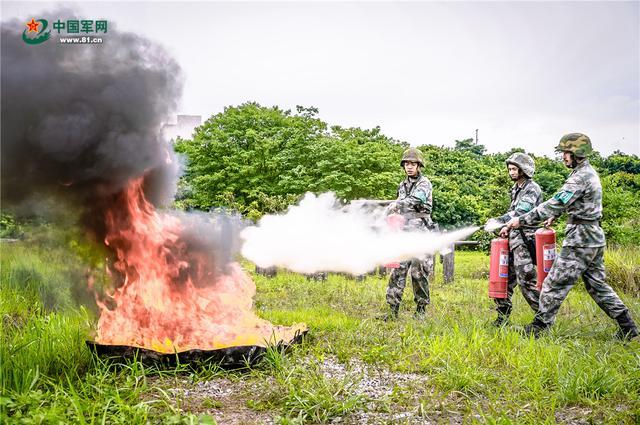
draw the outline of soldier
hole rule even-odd
[[[601,309],[619,324],[616,337],[630,340],[638,336],[638,330],[627,308],[615,292],[605,281],[604,255],[605,235],[600,225],[602,214],[602,189],[599,176],[589,163],[587,157],[592,151],[591,141],[585,134],[573,133],[562,137],[555,151],[563,153],[563,162],[572,171],[559,192],[551,198],[523,216],[513,218],[506,224],[510,228],[516,229],[523,225],[528,225],[543,222],[548,225],[566,210],[568,216],[566,234],[562,248],[543,284],[540,299],[538,312],[532,322],[524,328],[525,334],[537,337],[552,325],[560,306],[577,279],[582,276],[587,291]]]
[[[505,225],[500,232],[501,237],[508,237],[510,254],[509,258],[508,287],[507,298],[495,298],[497,317],[493,324],[495,326],[502,326],[507,322],[512,310],[512,303],[511,299],[517,282],[525,299],[533,311],[537,313],[540,294],[536,287],[536,279],[537,275],[533,260],[535,256],[534,228],[520,229],[510,231]],[[529,155],[522,153],[514,153],[506,161],[509,177],[515,182],[511,190],[511,202],[509,210],[503,216],[493,219],[501,223],[506,223],[511,219],[527,213],[540,204],[542,195],[539,185],[532,180],[535,170],[534,160]]]
[[[434,228],[434,224],[431,219],[432,203],[432,185],[428,178],[421,173],[421,168],[425,166],[421,150],[411,148],[404,151],[400,164],[406,174],[406,178],[400,184],[397,191],[397,200],[389,206],[389,211],[401,214],[405,219],[405,230],[429,230]],[[384,316],[385,321],[397,318],[404,288],[405,288],[407,275],[410,270],[415,302],[417,306],[414,316],[419,319],[424,318],[426,305],[430,303],[429,290],[429,276],[433,266],[434,256],[427,256],[421,259],[416,258],[401,262],[399,267],[392,272],[387,289],[386,299],[391,309],[388,315]]]

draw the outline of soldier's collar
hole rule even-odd
[[[574,168],[574,170],[581,168],[584,166],[589,164],[589,160],[585,158],[582,162],[577,163],[577,164]]]
[[[514,189],[518,189],[518,188],[522,189],[523,188],[528,184],[531,179],[527,178],[525,178],[520,186],[516,181],[512,187]]]

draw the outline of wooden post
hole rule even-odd
[[[443,255],[441,252],[440,256],[440,260],[443,265],[443,279],[444,283],[453,283],[455,274],[455,247],[458,245],[477,245],[480,243],[477,241],[455,241],[450,247],[450,251]]]
[[[429,276],[433,278],[435,278],[436,260],[436,256],[435,254],[432,256],[431,267],[429,271]]]
[[[455,247],[456,246],[452,245],[449,251],[444,254],[440,253],[440,259],[443,266],[443,279],[444,283],[452,283],[454,280],[454,275],[455,253]]]

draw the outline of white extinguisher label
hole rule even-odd
[[[543,270],[548,273],[550,271],[554,261],[556,257],[556,253],[555,244],[543,244]]]
[[[508,250],[502,249],[501,251],[500,249],[499,266],[499,277],[508,277],[509,252]]]

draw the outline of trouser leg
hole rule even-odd
[[[515,274],[522,294],[528,304],[533,311],[537,313],[539,306],[540,293],[537,288],[537,274],[535,265],[533,263],[530,252],[525,245],[520,245],[512,250],[513,262]]]
[[[411,261],[405,261],[400,263],[399,268],[394,269],[390,276],[386,296],[386,300],[389,305],[393,307],[395,306],[399,306],[401,302],[404,289],[406,285],[406,280]]]
[[[434,256],[429,255],[422,259],[412,259],[411,264],[410,271],[414,296],[414,300],[418,306],[422,308],[430,303],[429,282],[431,278],[431,272],[434,260]]]
[[[613,319],[617,318],[628,310],[613,288],[604,281],[606,277],[604,263],[604,246],[597,248],[582,248],[585,257],[591,258],[591,260],[582,276],[587,291],[600,308],[610,317]]]
[[[540,294],[539,309],[536,317],[535,322],[545,327],[551,326],[554,322],[560,306],[579,277],[583,274],[587,267],[587,264],[581,256],[578,248],[574,247],[563,247],[543,283],[542,290]]]

